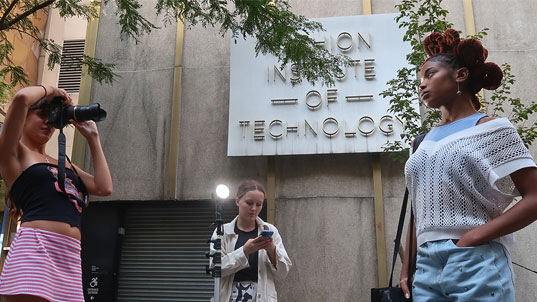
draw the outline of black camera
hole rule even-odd
[[[55,97],[50,103],[50,107],[48,123],[52,126],[58,129],[62,129],[66,125],[70,123],[69,120],[74,120],[80,122],[91,120],[97,122],[106,120],[106,111],[100,108],[100,106],[98,103],[87,106],[65,106],[65,99],[61,97]]]

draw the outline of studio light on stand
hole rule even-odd
[[[224,222],[222,218],[222,210],[223,204],[225,199],[229,197],[229,188],[225,185],[221,184],[216,187],[216,198],[213,193],[213,195],[216,205],[215,215],[216,219],[212,226],[216,226],[216,239],[209,238],[208,242],[213,244],[213,247],[215,251],[211,254],[210,252],[206,254],[207,258],[212,258],[212,263],[215,265],[211,268],[208,264],[206,267],[206,273],[211,275],[214,279],[214,302],[220,302],[220,292],[221,270],[221,239],[223,235],[223,226]]]
[[[225,199],[229,197],[229,190],[227,186],[223,184],[219,184],[216,188],[216,193],[218,198],[223,201]]]

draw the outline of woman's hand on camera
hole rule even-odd
[[[53,86],[47,86],[46,89],[47,89],[47,93],[46,98],[48,102],[52,101],[55,97],[60,97],[64,99],[64,104],[67,106],[73,106],[73,102],[71,98],[67,92],[63,89],[58,88]]]
[[[243,249],[244,253],[248,256],[249,254],[254,253],[260,250],[261,249],[267,249],[271,244],[274,245],[272,241],[272,237],[270,240],[262,238],[264,237],[262,236],[258,236],[258,237],[250,239],[244,244]]]
[[[74,120],[70,120],[70,124],[71,122],[79,132],[87,139],[94,137],[98,137],[98,131],[96,123],[94,121],[90,120],[82,122],[77,122]]]

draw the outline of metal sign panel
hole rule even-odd
[[[255,40],[251,38],[232,40],[231,46],[228,156],[284,155],[338,153],[381,152],[385,142],[399,139],[403,123],[387,111],[390,103],[378,94],[387,88],[386,83],[396,77],[397,70],[407,65],[406,56],[411,50],[409,43],[403,42],[404,30],[400,29],[394,19],[396,14],[378,14],[314,19],[322,24],[326,31],[314,34],[314,39],[332,53],[348,55],[353,61],[353,66],[346,69],[344,74],[337,78],[333,87],[327,87],[320,84],[314,86],[306,81],[291,85],[296,76],[292,65],[281,68],[274,56],[255,56]]]

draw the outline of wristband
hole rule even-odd
[[[41,87],[45,90],[45,94],[43,98],[47,98],[46,97],[48,93],[46,87],[42,85],[36,85]]]

